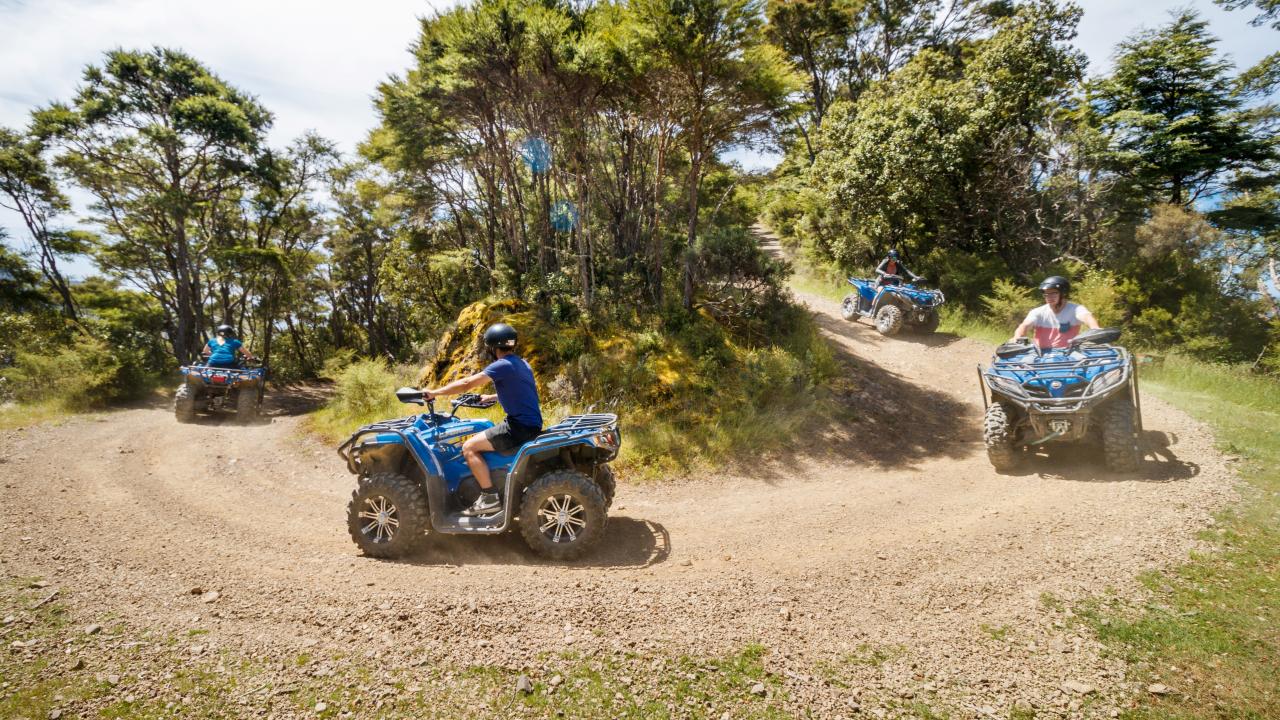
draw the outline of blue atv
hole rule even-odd
[[[1121,335],[1117,328],[1084,331],[1063,348],[1042,350],[1025,338],[999,346],[990,368],[979,368],[985,408],[984,438],[989,460],[998,472],[1010,471],[1016,468],[1025,448],[1071,441],[1092,441],[1100,443],[1108,470],[1119,472],[1136,472],[1142,460],[1139,441],[1142,425],[1138,381],[1132,356],[1125,348],[1114,345]],[[986,389],[992,394],[988,403]]]
[[[449,534],[494,535],[518,526],[526,543],[538,554],[556,560],[571,560],[585,554],[602,536],[617,485],[608,463],[617,457],[621,442],[616,414],[571,415],[511,453],[485,452],[493,483],[502,496],[502,508],[495,514],[477,517],[462,514],[480,495],[480,489],[461,452],[466,439],[493,426],[490,420],[457,418],[459,407],[484,408],[494,405],[471,393],[454,398],[450,415],[439,414],[420,389],[402,388],[395,393],[401,402],[427,406],[425,413],[362,426],[337,451],[358,481],[348,508],[348,528],[353,541],[368,556],[383,558],[401,557],[413,550],[429,530]]]
[[[189,423],[195,420],[197,410],[215,412],[232,411],[240,422],[250,422],[258,416],[265,382],[266,368],[262,366],[231,368],[213,367],[201,364],[192,364],[179,368],[184,380],[175,393],[174,405],[175,417],[180,423]]]
[[[932,333],[937,329],[939,322],[938,310],[946,300],[941,290],[931,290],[911,284],[904,284],[901,277],[896,275],[885,275],[883,285],[874,279],[848,278],[848,282],[855,289],[841,302],[841,315],[845,320],[854,321],[860,317],[872,319],[878,332],[886,336],[894,336],[905,326],[923,333]]]

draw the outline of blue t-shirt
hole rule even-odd
[[[237,366],[237,350],[241,347],[242,343],[236,339],[225,339],[223,343],[219,344],[216,338],[208,343],[212,351],[208,361],[209,366],[230,368]]]
[[[507,414],[509,422],[514,422],[527,428],[538,430],[542,428],[542,419],[534,375],[528,363],[516,355],[509,354],[487,366],[482,372],[494,382],[499,402]]]

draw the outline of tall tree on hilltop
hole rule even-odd
[[[1125,179],[1138,212],[1159,200],[1185,206],[1222,190],[1222,181],[1232,173],[1254,169],[1272,157],[1272,142],[1258,134],[1234,89],[1230,63],[1215,54],[1217,39],[1208,33],[1207,24],[1194,11],[1180,11],[1167,25],[1132,37],[1120,44],[1113,73],[1092,86],[1089,101],[1101,127],[1111,137],[1110,167]]]
[[[59,145],[62,152],[57,162],[96,199],[91,209],[108,236],[95,254],[100,266],[151,295],[163,306],[174,357],[185,362],[200,348],[206,293],[203,263],[209,238],[201,236],[196,225],[199,216],[217,206],[218,200],[238,186],[248,174],[272,116],[254,99],[224,82],[193,58],[176,50],[157,48],[147,52],[118,50],[108,52],[102,66],[88,66],[74,100],[69,104],[57,103],[35,113],[35,132]]]

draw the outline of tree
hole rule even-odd
[[[1165,26],[1133,36],[1120,45],[1112,75],[1092,85],[1088,99],[1101,127],[1111,138],[1110,168],[1124,179],[1139,211],[1159,200],[1184,206],[1221,191],[1223,179],[1231,174],[1255,169],[1272,157],[1272,142],[1257,132],[1234,89],[1229,62],[1215,56],[1216,39],[1207,32],[1207,24],[1194,11],[1183,10]]]
[[[157,48],[148,52],[117,50],[108,52],[102,66],[89,66],[72,104],[57,103],[35,113],[35,133],[56,143],[62,151],[56,162],[96,199],[91,209],[107,236],[94,253],[99,265],[154,297],[166,311],[166,324],[175,357],[186,362],[202,345],[201,328],[206,324],[204,263],[211,239],[201,225],[202,215],[218,210],[219,200],[235,190],[250,172],[271,116],[257,101],[219,79],[193,58],[176,50]]]
[[[695,294],[694,251],[698,232],[701,181],[706,168],[722,149],[769,134],[788,94],[800,84],[778,49],[765,43],[758,0],[638,0],[632,4],[638,17],[643,46],[666,68],[671,83],[673,108],[682,120],[680,139],[690,162],[685,180],[686,220],[687,226],[683,267],[683,304],[686,309],[692,308]]]
[[[69,202],[59,190],[43,156],[43,148],[37,139],[24,136],[7,128],[0,127],[0,199],[0,205],[16,212],[20,215],[38,250],[40,271],[59,297],[65,315],[73,321],[77,319],[77,308],[68,282],[58,266],[58,260],[72,254],[78,254],[85,249],[84,235],[78,232],[58,230],[50,227],[51,218],[69,208]]]

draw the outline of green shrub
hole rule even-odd
[[[991,322],[1012,328],[1017,326],[1026,316],[1029,311],[1038,304],[1031,289],[1004,278],[998,278],[993,282],[991,293],[980,298],[987,318]]]
[[[1119,327],[1124,319],[1124,308],[1114,275],[1102,270],[1091,270],[1083,273],[1081,280],[1075,284],[1071,293],[1071,300],[1088,308],[1102,327]]]
[[[54,402],[69,410],[79,410],[100,406],[111,400],[131,394],[138,382],[126,362],[127,358],[115,353],[104,341],[82,335],[75,345],[60,348],[47,354],[19,350],[16,354],[13,366],[0,373],[8,394],[19,403],[33,404]]]

